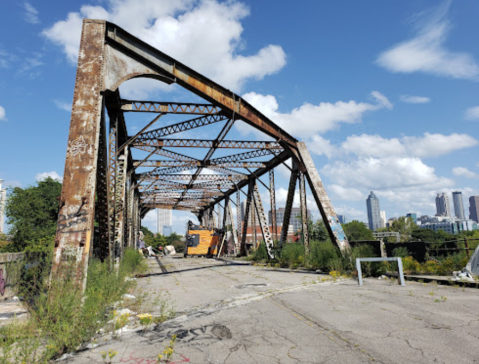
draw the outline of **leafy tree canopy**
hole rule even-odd
[[[372,234],[372,231],[368,229],[365,223],[355,220],[342,225],[344,231],[348,240],[353,241],[370,240],[375,240]]]
[[[10,232],[13,236],[12,243],[5,247],[4,250],[15,251],[23,251],[28,245],[30,250],[34,246],[40,244],[42,247],[46,241],[50,242],[55,234],[59,208],[58,198],[61,192],[61,183],[49,177],[42,181],[38,181],[36,185],[25,188],[16,187],[10,190],[6,206],[6,215],[12,228]]]

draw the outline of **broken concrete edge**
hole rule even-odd
[[[465,287],[470,288],[475,288],[479,289],[479,282],[474,282],[463,280],[455,280],[451,277],[445,275],[443,278],[431,275],[432,276],[424,275],[404,275],[405,280],[412,281],[428,283],[435,282],[440,285],[445,285],[447,284],[452,286],[456,285]],[[385,275],[390,278],[398,279],[397,273],[386,273]]]

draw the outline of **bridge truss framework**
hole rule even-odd
[[[105,21],[85,19],[83,23],[58,223],[55,243],[54,268],[75,257],[84,271],[93,252],[103,260],[121,257],[125,247],[134,247],[138,239],[142,218],[152,209],[159,208],[192,211],[199,219],[201,224],[212,227],[232,226],[236,251],[244,255],[248,220],[258,219],[269,256],[273,257],[273,240],[278,238],[277,223],[282,224],[281,241],[286,240],[296,187],[299,181],[302,225],[305,248],[309,249],[306,209],[306,181],[310,188],[332,241],[343,251],[349,249],[349,245],[306,146],[290,135],[240,97],[130,34],[114,24]],[[152,78],[168,84],[175,83],[205,100],[207,103],[158,102],[121,99],[118,87],[125,81],[140,77]],[[291,172],[283,222],[276,220],[274,168],[285,164]],[[239,120],[264,133],[268,140],[232,140],[226,138],[235,122]],[[126,113],[153,113],[155,117],[135,134],[128,134]],[[221,131],[213,140],[181,138],[182,133],[214,124],[221,125]],[[273,222],[271,232],[259,189],[259,184],[265,187],[269,193]],[[162,117],[169,114],[187,116],[188,120],[151,129]],[[207,152],[203,158],[191,157],[181,150],[204,148]],[[223,149],[240,150],[226,155],[213,157],[217,151]],[[244,214],[241,220],[240,204],[242,199],[246,201]],[[234,223],[232,204],[236,206],[237,219]],[[262,176],[269,176],[269,186],[261,180]],[[135,160],[137,151],[142,151],[143,157]],[[291,168],[284,163],[292,158]]]

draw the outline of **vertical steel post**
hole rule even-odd
[[[84,20],[82,30],[69,133],[57,229],[55,240],[55,248],[53,260],[52,280],[60,273],[59,267],[65,262],[77,264],[78,278],[85,288],[88,262],[93,240],[95,200],[99,146],[99,137],[101,125],[101,115],[103,106],[102,85],[102,70],[104,57],[105,39],[105,23],[92,20]]]
[[[236,215],[237,221],[237,229],[238,235],[240,234],[241,230],[241,200],[240,191],[238,190],[236,194],[236,211],[237,217]],[[239,245],[236,247],[237,255],[240,251],[240,247]]]
[[[308,221],[307,210],[306,189],[305,182],[305,178],[304,174],[300,171],[299,176],[300,198],[301,210],[302,232],[305,251],[305,255],[308,255],[310,250],[309,242]]]
[[[253,187],[254,181],[250,179],[248,187],[248,191],[243,218],[242,227],[241,245],[240,250],[240,254],[242,255],[247,255],[246,244],[247,232],[249,216],[250,212],[250,206],[253,198]]]
[[[115,247],[116,253],[120,258],[123,256],[124,240],[124,229],[125,207],[126,174],[127,169],[128,157],[128,148],[124,148],[124,154],[119,156],[117,162],[117,174],[115,194]]]
[[[109,182],[108,201],[109,225],[109,254],[110,266],[112,268],[115,257],[115,219],[116,215],[115,210],[116,177],[117,162],[116,151],[118,147],[118,140],[117,136],[118,124],[118,118],[116,113],[113,118],[110,116],[110,124],[108,152],[108,178]]]
[[[97,195],[97,203],[96,214],[98,218],[99,235],[98,239],[99,245],[99,258],[103,261],[109,257],[109,220],[108,197],[109,188],[108,169],[108,156],[106,136],[106,124],[104,111],[104,107],[102,107],[99,141],[98,162],[96,187]]]
[[[287,240],[288,229],[291,218],[291,213],[293,205],[294,198],[296,187],[299,171],[297,164],[293,159],[293,166],[291,174],[290,179],[287,198],[282,226],[281,237],[281,245],[285,244]]]
[[[253,208],[251,210],[251,216],[252,240],[253,246],[256,250],[258,247],[257,235],[256,228],[256,221],[255,216],[256,218],[256,212],[255,199],[253,198],[251,202],[253,204]]]
[[[266,214],[264,210],[259,191],[257,184],[255,183],[253,192],[254,198],[254,206],[256,207],[256,211],[260,225],[261,230],[263,238],[267,251],[269,258],[273,260],[274,256],[272,252],[273,242],[272,236],[269,228]]]
[[[271,219],[272,231],[274,235],[274,239],[277,241],[278,240],[276,214],[275,190],[274,171],[274,169],[269,170],[270,191],[270,200],[271,214],[272,218]]]
[[[319,175],[316,169],[313,161],[306,146],[303,142],[298,142],[297,144],[299,156],[304,167],[305,171],[305,175],[307,179],[312,193],[315,199],[330,237],[333,242],[335,242],[343,253],[350,250],[350,245],[339,221],[329,198]]]

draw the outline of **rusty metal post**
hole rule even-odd
[[[125,206],[126,175],[128,159],[128,148],[125,147],[124,154],[119,156],[117,162],[117,174],[115,196],[115,250],[116,250],[115,254],[121,258],[123,256],[124,240],[124,228]]]
[[[271,219],[272,231],[274,235],[274,238],[277,242],[278,238],[277,229],[276,212],[275,191],[274,170],[275,169],[271,169],[269,172],[270,189],[270,200],[271,214],[272,218]]]
[[[253,195],[254,181],[250,179],[248,186],[248,192],[245,207],[243,218],[242,227],[241,245],[240,250],[240,254],[243,255],[247,255],[246,244],[247,232],[250,209],[251,203],[253,199]]]
[[[221,207],[218,203],[217,208],[218,208],[217,217],[217,228],[221,228],[222,224],[222,222]]]
[[[343,254],[347,251],[350,251],[350,246],[347,238],[338,219],[333,207],[312,159],[306,146],[303,142],[298,142],[297,145],[300,159],[305,169],[305,175],[308,181],[312,193],[316,201],[326,227],[330,236],[331,240],[337,244]]]
[[[235,229],[233,221],[233,212],[232,208],[231,203],[228,204],[228,208],[229,224],[231,225],[233,240],[234,242],[235,253],[236,255],[239,250],[239,243],[237,230]]]
[[[300,198],[300,202],[302,227],[303,242],[305,250],[305,255],[309,255],[310,247],[309,242],[308,221],[307,210],[306,189],[305,182],[305,178],[304,174],[300,172],[299,175]]]
[[[102,107],[99,141],[98,162],[96,187],[97,195],[97,202],[96,213],[98,222],[99,234],[97,241],[99,242],[99,258],[103,261],[107,259],[109,255],[109,220],[108,197],[109,188],[108,171],[108,155],[106,137],[106,124],[104,112],[104,107]]]
[[[236,224],[238,235],[240,234],[241,230],[241,197],[239,189],[236,194],[236,211],[237,217],[236,215],[237,220]],[[240,251],[240,247],[239,242],[238,245],[236,247],[237,255]]]
[[[281,245],[286,244],[288,231],[294,199],[294,198],[299,171],[297,164],[293,159],[293,166],[291,174],[290,179],[287,198],[282,226],[281,237]]]
[[[253,198],[251,202],[253,206],[253,207],[251,210],[251,216],[252,240],[253,246],[256,250],[258,248],[258,244],[256,226],[256,209],[254,196],[253,194]],[[254,194],[254,190],[253,188],[253,192]]]
[[[116,173],[116,159],[116,151],[118,144],[117,132],[118,128],[118,121],[116,113],[113,119],[110,116],[110,124],[108,152],[108,178],[109,182],[108,201],[109,227],[109,254],[110,268],[112,268],[115,257],[115,216],[116,218],[115,209]]]
[[[83,24],[72,109],[70,128],[67,149],[63,183],[60,202],[60,209],[55,240],[55,248],[53,262],[52,279],[56,278],[59,266],[64,262],[77,262],[78,278],[82,280],[84,289],[86,282],[88,262],[93,240],[94,214],[99,146],[99,137],[101,126],[101,117],[103,101],[102,90],[102,71],[105,42],[105,23],[92,20],[84,20]]]
[[[259,190],[255,182],[253,191],[254,201],[254,205],[256,208],[256,213],[259,221],[262,234],[269,258],[274,260],[274,254],[272,253],[273,243],[272,235],[269,228],[266,214],[264,210]],[[255,228],[256,231],[256,225]]]

